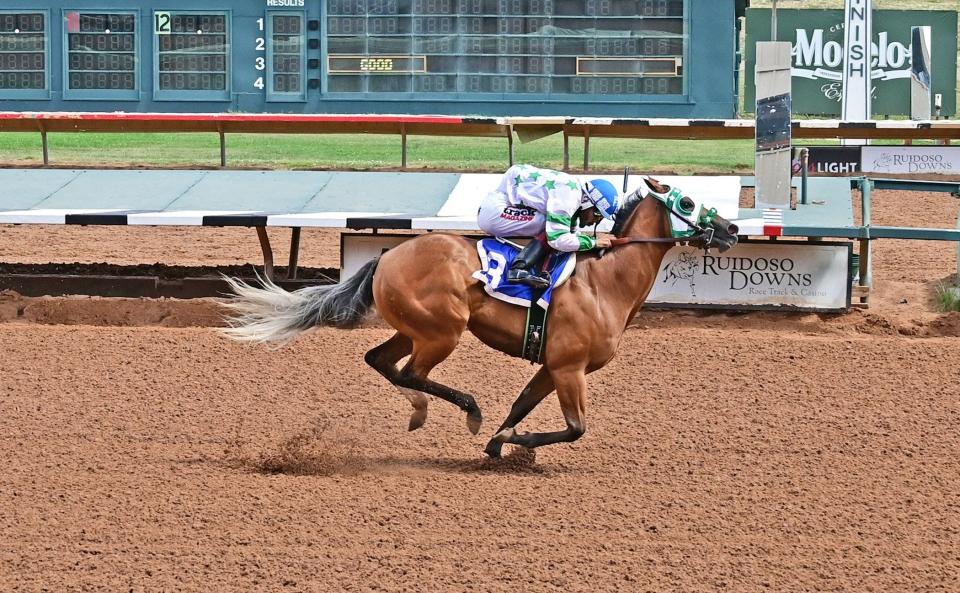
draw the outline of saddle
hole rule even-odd
[[[510,266],[520,250],[519,246],[503,240],[488,237],[477,242],[478,253],[481,263],[481,269],[473,273],[473,277],[481,282],[489,295],[502,301],[527,308],[527,318],[521,357],[534,363],[542,362],[543,346],[546,342],[546,315],[554,290],[561,285],[573,274],[576,264],[576,253],[554,252],[548,257],[546,269],[551,281],[550,286],[543,290],[537,290],[522,284],[508,281],[506,275]]]

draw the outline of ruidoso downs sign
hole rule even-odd
[[[824,311],[846,309],[850,303],[850,260],[852,248],[850,243],[761,241],[757,242],[742,242],[725,253],[709,252],[691,247],[675,247],[667,253],[647,302],[656,304],[739,309],[784,308]]]
[[[874,115],[910,115],[911,26],[931,26],[932,93],[941,95],[943,117],[956,115],[957,57],[957,11],[918,11],[874,10],[871,50],[872,110]],[[842,73],[844,53],[844,14],[842,10],[794,10],[777,10],[778,28],[777,39],[793,43],[792,80],[793,113],[840,116],[842,95]],[[745,106],[751,112],[756,101],[754,77],[756,42],[770,40],[770,9],[748,9],[747,15]]]
[[[955,174],[960,173],[960,146],[879,146],[863,146],[862,151],[862,170],[868,173],[929,174]]]
[[[666,255],[647,302],[680,307],[751,309],[799,309],[817,311],[833,311],[846,309],[850,302],[849,260],[852,249],[849,243],[771,241],[742,242],[722,255],[715,250],[708,254],[691,247],[674,247]],[[341,278],[347,278],[356,273],[364,264],[414,236],[407,235],[344,233],[341,237]]]

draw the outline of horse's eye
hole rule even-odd
[[[695,206],[694,202],[690,197],[685,196],[680,199],[679,203],[679,207],[681,211],[688,214],[692,212]]]

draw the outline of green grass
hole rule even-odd
[[[226,136],[228,166],[277,169],[371,169],[398,168],[401,163],[401,144],[398,135],[313,135],[235,134]],[[151,134],[62,133],[48,135],[50,159],[52,165],[101,167],[138,165],[161,167],[215,167],[219,165],[219,143],[215,134]],[[619,171],[626,165],[638,173],[724,173],[751,174],[754,161],[753,140],[708,141],[595,139],[590,142],[590,169],[596,171]],[[502,171],[508,164],[507,139],[410,136],[408,140],[408,168],[471,171]],[[43,163],[39,133],[0,133],[0,165],[29,165]],[[514,144],[515,160],[553,168],[562,167],[562,135],[556,135],[534,141]],[[572,138],[570,142],[570,169],[579,170],[583,164],[583,141]]]
[[[951,287],[946,285],[940,284],[937,288],[937,301],[941,310],[945,312],[951,312],[960,311],[960,286]]]

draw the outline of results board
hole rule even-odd
[[[0,90],[32,91],[45,89],[47,82],[48,49],[46,43],[46,12],[0,12]]]
[[[332,92],[388,93],[393,92],[666,95],[682,95],[685,40],[684,0],[327,0],[326,20],[328,89]]]
[[[121,3],[98,0],[5,0],[0,7],[0,99],[12,111],[66,111],[388,113],[476,115],[717,118],[733,116],[736,106],[737,25],[745,0],[403,0],[129,0]]]

